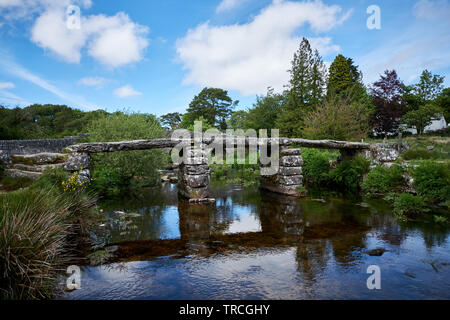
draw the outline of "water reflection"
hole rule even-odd
[[[449,229],[426,223],[400,224],[394,219],[388,206],[379,200],[373,200],[362,203],[360,199],[331,198],[327,199],[296,199],[263,192],[253,188],[216,187],[214,191],[217,200],[215,204],[190,205],[177,200],[175,185],[166,184],[160,189],[150,190],[137,199],[123,199],[103,204],[109,218],[108,224],[95,230],[96,241],[119,246],[115,262],[105,266],[84,268],[82,289],[62,296],[71,299],[318,299],[324,298],[331,299],[450,298],[450,272]],[[366,288],[366,268],[373,263],[382,267],[383,290],[375,292]],[[382,248],[384,253],[380,256],[366,254],[374,248]]]

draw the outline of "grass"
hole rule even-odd
[[[13,191],[25,188],[31,185],[34,181],[33,179],[26,177],[15,178],[9,177],[3,177],[5,178],[1,179],[2,189],[9,192],[9,191]]]
[[[89,227],[91,215],[89,213],[95,204],[95,198],[92,194],[73,192],[65,193],[61,191],[59,178],[65,175],[61,172],[52,172],[48,171],[29,188],[1,195],[0,198],[0,299],[44,299],[53,297],[56,278],[75,257],[74,246],[74,235],[86,233]]]

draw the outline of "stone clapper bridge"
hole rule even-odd
[[[391,163],[397,160],[400,153],[407,149],[407,145],[402,144],[400,135],[398,143],[384,143],[372,144],[360,142],[354,142],[327,140],[313,140],[281,138],[272,138],[258,139],[258,147],[265,143],[269,150],[272,143],[277,143],[279,147],[279,167],[276,175],[266,176],[261,176],[261,188],[273,192],[297,197],[302,195],[299,187],[303,186],[303,179],[302,170],[303,160],[300,147],[328,149],[338,149],[341,154],[340,159],[350,159],[361,153],[374,164],[384,164]],[[194,139],[154,139],[152,140],[144,140],[113,142],[83,143],[70,146],[64,149],[68,157],[64,168],[71,172],[79,171],[81,176],[86,179],[90,179],[90,153],[105,153],[123,151],[162,149],[172,148],[178,146],[182,143],[187,146],[192,146]],[[179,179],[178,192],[181,197],[192,203],[215,201],[210,198],[210,193],[208,188],[210,180],[210,170],[205,150],[214,141],[203,137],[199,143],[189,153],[179,165]],[[228,141],[224,149],[231,146],[235,151],[237,146],[245,140],[245,146],[249,147],[249,137],[223,136],[223,141]]]

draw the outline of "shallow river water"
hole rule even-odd
[[[400,223],[394,218],[388,205],[381,200],[358,200],[339,197],[294,199],[260,191],[256,188],[211,186],[217,201],[207,205],[189,205],[178,201],[176,185],[164,184],[161,189],[149,190],[137,198],[125,198],[100,204],[108,216],[108,223],[93,232],[98,244],[119,245],[121,254],[117,261],[101,266],[82,266],[81,289],[63,294],[61,299],[450,299],[450,229],[431,223]],[[369,276],[366,269],[372,265],[380,266],[381,273],[381,290],[369,290],[366,283]],[[115,211],[124,211],[127,215],[119,215]],[[382,249],[374,253],[372,249]]]

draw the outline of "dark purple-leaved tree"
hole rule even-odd
[[[395,70],[386,70],[379,80],[373,83],[370,92],[375,107],[375,111],[371,118],[371,125],[378,136],[385,136],[392,135],[398,132],[402,117],[405,112],[406,105],[403,99],[403,82],[399,79]]]

